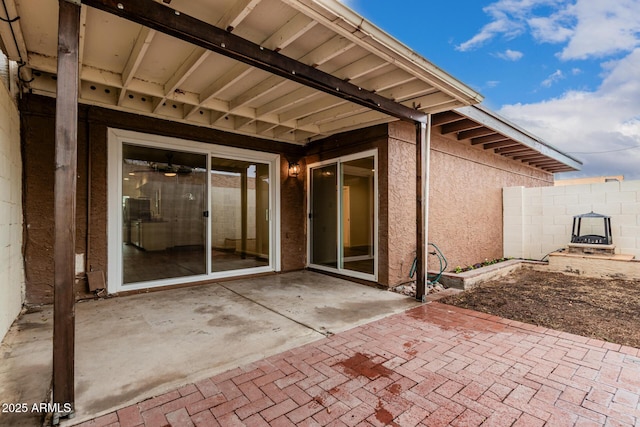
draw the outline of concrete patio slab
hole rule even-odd
[[[246,280],[236,280],[221,284],[226,288],[248,299],[321,333],[337,333],[361,324],[382,318],[394,313],[402,312],[419,304],[411,298],[401,297],[396,293],[354,284],[341,279],[310,272],[301,272],[273,277],[271,276]]]
[[[72,424],[159,394],[180,386],[323,338],[328,334],[344,330],[418,305],[417,301],[404,296],[312,272],[304,271],[284,274],[100,300],[81,302],[76,305],[76,412]],[[42,345],[23,358],[24,365],[13,367],[27,377],[33,356],[44,362],[38,384],[48,389],[51,377],[51,329],[47,339],[41,340]],[[35,396],[28,404],[44,401],[42,396]],[[23,385],[14,382],[13,387],[18,389]],[[3,414],[0,414],[0,424],[4,423]]]
[[[640,426],[640,350],[548,329],[432,302],[399,314],[393,315],[176,389],[84,423],[80,427],[101,426],[403,426]]]
[[[7,426],[16,427],[41,425],[42,414],[37,411],[32,411],[34,403],[38,404],[47,401],[50,394],[52,371],[52,347],[53,311],[51,307],[44,307],[43,309],[23,314],[15,321],[0,345],[0,404],[27,404],[27,412],[18,412],[13,408],[3,407],[4,411],[0,410],[0,426]]]

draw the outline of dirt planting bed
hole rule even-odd
[[[442,298],[441,302],[540,326],[628,346],[640,348],[640,281],[613,279],[597,279],[523,268],[507,276],[484,283],[464,292]]]

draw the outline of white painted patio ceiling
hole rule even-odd
[[[80,45],[81,81],[80,102],[202,126],[292,143],[300,144],[332,134],[395,120],[389,116],[236,61],[99,10],[82,5]],[[231,32],[236,35],[402,104],[430,114],[480,102],[481,96],[334,0],[165,0],[166,6]],[[13,24],[0,23],[2,39],[9,58],[27,63],[21,69],[21,76],[32,93],[55,96],[57,59],[57,0],[5,0],[10,18],[19,17]]]

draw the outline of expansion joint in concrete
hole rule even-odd
[[[229,291],[243,298],[264,308],[295,323],[307,328],[324,336],[330,336],[334,333],[330,331],[325,331],[319,330],[305,323],[288,316],[284,314],[265,305],[258,301],[248,297],[226,286],[222,283],[220,283],[220,286]]]

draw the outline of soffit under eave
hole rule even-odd
[[[395,118],[356,106],[351,109],[343,100],[264,73],[214,53],[200,52],[193,46],[83,5],[82,63],[81,70],[80,99],[82,103],[95,105],[243,134],[299,144],[337,133],[391,121]],[[371,53],[371,47],[361,45],[322,25],[284,3],[275,0],[245,1],[246,8],[236,14],[236,31],[248,37],[260,37],[282,51],[311,62],[320,69],[392,99],[409,107],[419,106],[422,112],[435,113],[464,105],[468,101],[453,97],[408,71]],[[27,67],[36,72],[27,88],[37,94],[55,96],[56,53],[50,36],[57,32],[57,25],[41,15],[57,16],[57,0],[6,0],[13,4],[21,17],[24,45],[28,52]],[[289,13],[279,22],[258,28],[254,14],[262,14],[276,3]],[[171,6],[197,7],[197,1],[187,2],[173,0]],[[206,17],[210,21],[225,13],[219,8]],[[229,6],[243,2],[219,1],[216,5]],[[207,73],[212,67],[216,63],[216,72]],[[242,92],[233,92],[233,88],[242,88]],[[179,62],[165,59],[179,57]],[[153,71],[164,68],[164,74]],[[343,50],[335,55],[335,47]],[[110,41],[97,43],[97,39]]]

